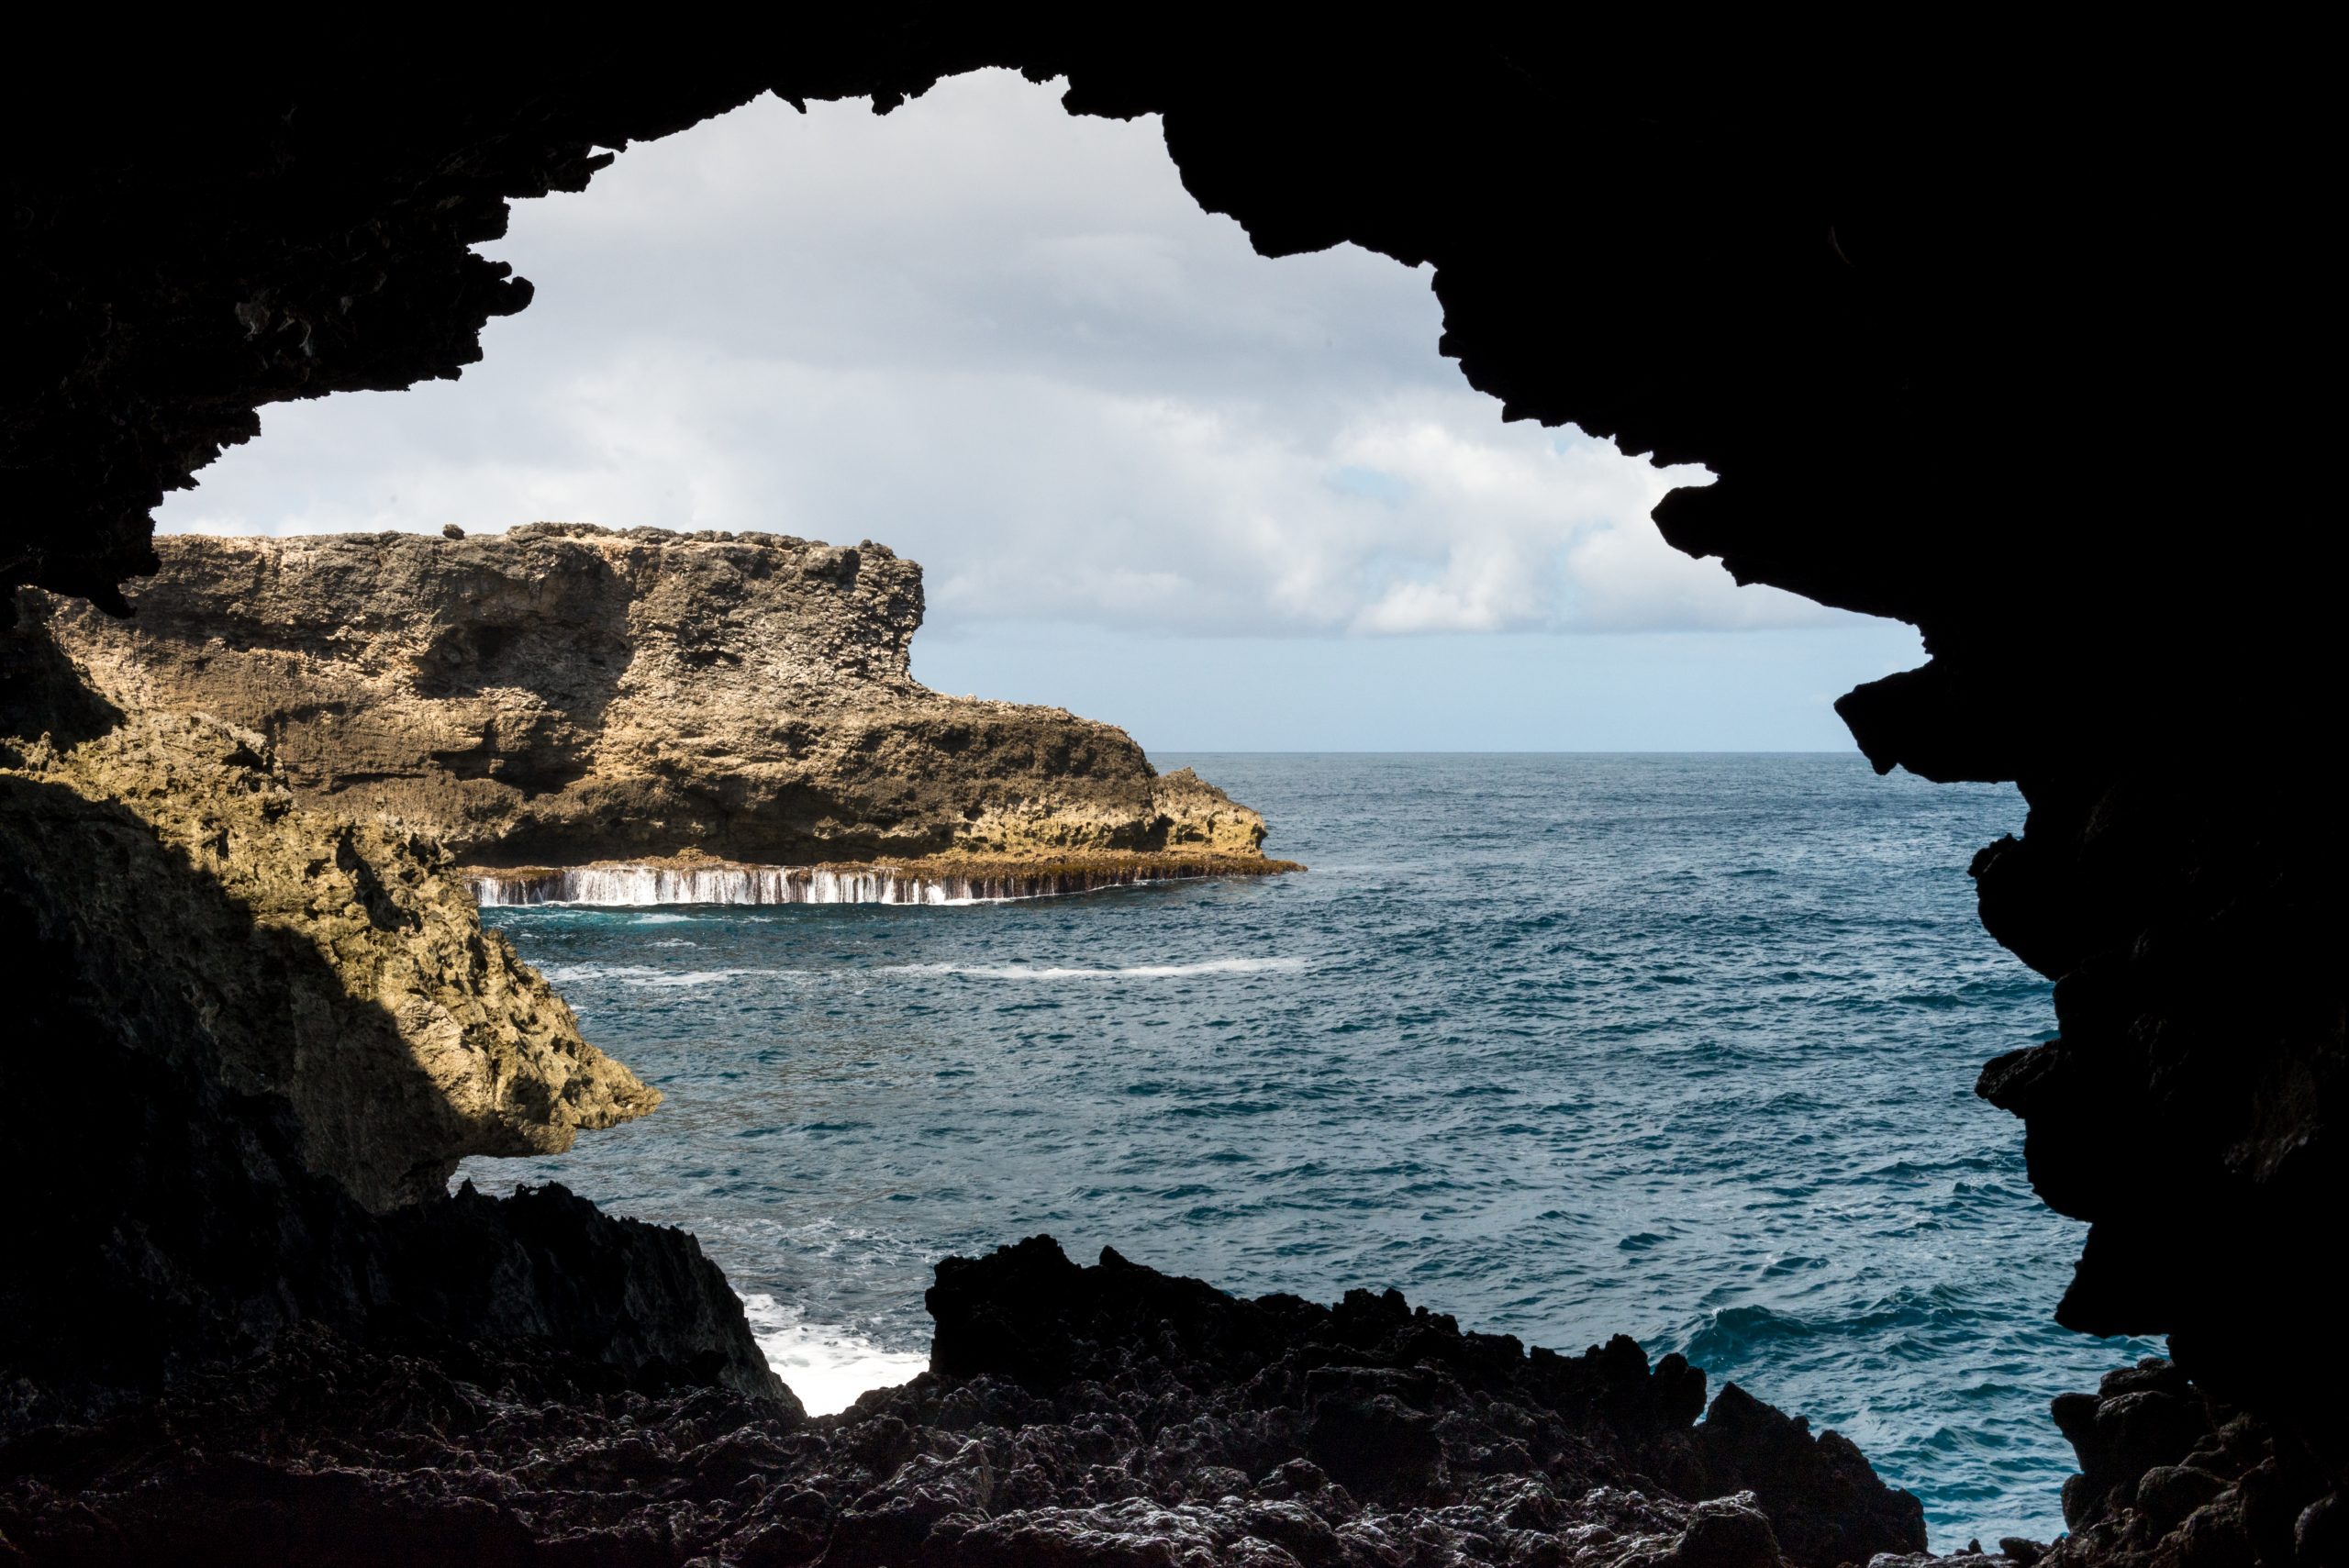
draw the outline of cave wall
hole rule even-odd
[[[1434,270],[1448,354],[1513,417],[1565,422],[1720,477],[1658,507],[1665,537],[1739,575],[1920,627],[1932,662],[1850,694],[1840,706],[1869,757],[1937,779],[2017,780],[2032,805],[2028,830],[1975,862],[1988,929],[2057,983],[2058,1040],[1994,1061],[1982,1091],[2024,1118],[2032,1179],[2052,1205],[2094,1223],[2064,1319],[2096,1331],[2167,1332],[2193,1374],[2310,1432],[2342,1380],[2271,1347],[2316,1324],[2343,1193],[2340,829],[2307,753],[2340,711],[2332,613],[2342,550],[2317,455],[2331,400],[2310,393],[2337,338],[2320,243],[2334,140],[2315,50],[2286,30],[1870,19],[1868,28],[1629,30],[1617,17],[1464,5],[1390,28],[1291,12],[885,6],[727,28],[387,29],[364,39],[251,28],[58,52],[40,84],[10,102],[3,307],[15,316],[0,395],[0,585],[29,583],[117,606],[119,583],[149,567],[149,512],[278,400],[453,375],[477,357],[484,322],[528,305],[530,286],[467,249],[503,231],[508,201],[583,185],[614,147],[678,129],[768,90],[796,98],[871,95],[886,110],[948,72],[995,64],[1066,79],[1072,113],[1159,114],[1187,188],[1275,257],[1348,240]]]

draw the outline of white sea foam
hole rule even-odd
[[[1303,968],[1304,960],[1288,957],[1233,957],[1185,964],[1146,964],[1108,968],[1014,964],[993,966],[939,964],[890,966],[882,973],[918,973],[953,974],[976,978],[1031,981],[1043,980],[1097,980],[1180,978],[1205,975],[1295,972]]]
[[[941,871],[910,875],[886,864],[861,870],[727,863],[695,864],[612,862],[523,873],[479,872],[467,875],[468,885],[482,908],[562,906],[610,908],[671,905],[751,906],[870,904],[932,906],[966,906],[1073,895],[1119,886],[1147,885],[1159,880],[1132,866],[1108,872],[1041,870],[964,875]],[[640,917],[646,923],[662,917]]]
[[[558,984],[604,981],[624,981],[659,976],[664,972],[646,966],[605,964],[590,962],[566,964],[550,963],[537,965],[538,971],[550,984]]]
[[[910,877],[883,868],[866,872],[755,865],[684,866],[621,863],[578,866],[525,877],[484,873],[467,879],[482,907],[556,905],[620,907],[667,905],[907,904],[938,906],[968,904],[985,899],[992,890],[981,882],[963,877]]]
[[[539,973],[553,985],[608,981],[637,988],[661,989],[693,988],[751,977],[770,978],[802,977],[806,971],[777,968],[736,968],[674,971],[643,966],[583,963],[541,965]]]
[[[743,1298],[747,1319],[770,1366],[791,1388],[811,1415],[826,1415],[844,1410],[864,1393],[902,1384],[929,1369],[926,1352],[888,1351],[846,1329],[807,1322],[798,1308],[782,1304],[767,1294],[752,1294]]]
[[[784,972],[745,969],[722,969],[718,970],[664,973],[651,977],[628,979],[625,984],[646,988],[691,988],[753,976],[775,974]]]

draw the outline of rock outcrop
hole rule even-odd
[[[581,1039],[568,1009],[479,917],[447,862],[382,828],[300,806],[257,737],[190,715],[126,712],[94,689],[37,628],[0,635],[0,947],[11,956],[10,1021],[0,1053],[0,1190],[13,1195],[8,1260],[0,1273],[0,1386],[13,1386],[6,1420],[99,1391],[152,1387],[174,1370],[253,1351],[305,1321],[362,1335],[418,1329],[457,1338],[528,1339],[562,1345],[638,1379],[714,1378],[765,1397],[777,1390],[733,1296],[689,1236],[604,1217],[577,1200],[501,1203],[444,1191],[461,1156],[558,1152],[576,1135],[651,1110],[660,1096]]]
[[[45,943],[68,947],[95,989],[116,1000],[157,1062],[201,1062],[233,1094],[280,1097],[294,1117],[304,1162],[375,1209],[441,1192],[462,1156],[560,1153],[581,1129],[604,1129],[653,1109],[661,1096],[581,1038],[570,1010],[496,932],[483,929],[470,895],[443,859],[373,822],[351,820],[299,806],[261,738],[203,717],[121,712],[80,736],[48,726],[0,740],[0,835],[9,887]],[[49,657],[29,628],[10,637],[18,666]]]
[[[843,549],[785,537],[532,523],[500,535],[452,539],[390,534],[242,540],[193,536],[159,539],[161,571],[133,588],[129,620],[47,597],[27,606],[124,699],[158,710],[203,712],[265,736],[301,800],[431,838],[477,864],[574,863],[696,851],[736,861],[784,864],[948,853],[1030,857],[1125,851],[1257,856],[1264,820],[1187,770],[1161,777],[1125,732],[1057,709],[945,696],[912,679],[908,649],[924,610],[920,568],[872,542]]]
[[[1251,1302],[1124,1262],[1112,1252],[1082,1270],[1042,1237],[976,1260],[946,1260],[929,1299],[938,1329],[930,1373],[820,1420],[723,1392],[631,1393],[554,1356],[464,1351],[431,1363],[298,1335],[232,1377],[193,1380],[155,1410],[76,1432],[29,1432],[1,1451],[0,1533],[35,1562],[132,1562],[233,1540],[259,1558],[338,1565],[418,1561],[920,1568],[1394,1568],[1407,1564],[1555,1564],[1578,1568],[1824,1568],[1924,1546],[1920,1505],[1882,1485],[1853,1448],[1725,1388],[1704,1421],[1705,1376],[1672,1356],[1653,1367],[1628,1339],[1571,1357],[1468,1333],[1390,1293],[1354,1292],[1331,1308],[1277,1295]],[[201,1453],[154,1441],[158,1427],[205,1431]]]
[[[1659,509],[1668,539],[1755,580],[1921,628],[1932,662],[1854,693],[1841,707],[1871,758],[1935,778],[2018,780],[2033,805],[2029,831],[1979,863],[1986,920],[2057,983],[2062,1040],[1998,1065],[1984,1090],[2023,1117],[2034,1182],[2092,1229],[2066,1320],[2173,1336],[2178,1366],[2349,1481],[2339,1359],[2277,1351],[2330,1334],[2329,1264],[2349,1184],[2338,896],[2349,873],[2336,804],[2301,758],[2343,708],[2336,627],[2343,559],[2320,371],[2338,351],[2329,195],[2338,181],[2322,35],[2250,27],[2120,33],[2099,23],[1949,30],[1935,19],[1687,24],[1615,37],[1606,14],[1459,7],[1400,32],[1210,8],[944,7],[912,3],[698,28],[373,31],[362,43],[318,30],[201,28],[141,52],[133,39],[58,52],[8,99],[6,308],[17,317],[0,396],[0,578],[118,605],[121,582],[150,567],[149,511],[281,400],[450,376],[478,357],[484,322],[526,306],[531,285],[471,248],[503,231],[510,200],[582,187],[612,153],[773,92],[791,99],[868,95],[886,112],[948,73],[995,65],[1066,80],[1072,113],[1162,116],[1186,187],[1273,256],[1351,241],[1433,272],[1448,354],[1513,417],[1567,423],[1720,476]],[[1559,169],[1596,171],[1561,200]]]
[[[2162,1568],[2209,1563],[2332,1564],[2349,1561],[2349,1521],[2321,1465],[2298,1441],[2280,1441],[2261,1419],[2214,1400],[2167,1359],[2154,1358],[2105,1375],[2096,1392],[2069,1394],[2054,1401],[2053,1416],[2078,1455],[2082,1472],[2067,1481],[2062,1502],[2069,1534],[2032,1558],[2045,1568]]]

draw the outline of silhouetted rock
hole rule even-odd
[[[2058,1039],[1994,1062],[1981,1090],[2023,1118],[2033,1184],[2092,1229],[2062,1320],[2092,1332],[2163,1333],[2197,1385],[2260,1415],[2277,1448],[2343,1480],[2343,1364],[2293,1349],[2329,1342],[2349,1145],[2343,1134],[2344,831],[2329,777],[2309,762],[2341,709],[2332,404],[2321,386],[2336,352],[2332,89],[2318,25],[2118,28],[2102,18],[1951,29],[1941,17],[1626,23],[1604,12],[1455,6],[1392,30],[1264,11],[888,5],[707,26],[386,28],[140,27],[49,55],[5,98],[7,361],[0,385],[0,576],[121,608],[120,584],[150,567],[150,510],[282,400],[451,376],[479,357],[483,324],[528,305],[531,285],[471,248],[503,232],[510,200],[583,187],[611,153],[774,92],[791,99],[869,95],[885,112],[947,74],[993,64],[1066,80],[1072,113],[1162,116],[1186,188],[1274,256],[1352,241],[1432,272],[1447,353],[1512,417],[1564,423],[1719,475],[1658,507],[1666,539],[1753,580],[1920,627],[1931,662],[1856,689],[1837,705],[1870,758],[1936,779],[2017,780],[2032,806],[2027,829],[1976,860],[1986,925],[2057,984]],[[159,1128],[151,1159],[167,1162],[230,1130]]]
[[[1893,1549],[1885,1542],[1907,1540],[1922,1546],[1921,1511],[1912,1496],[1885,1488],[1856,1445],[1832,1430],[1812,1437],[1806,1418],[1785,1415],[1731,1384],[1724,1386],[1696,1432],[1697,1446],[1712,1490],[1749,1492],[1775,1525],[1777,1544],[1800,1562],[1865,1562],[1872,1552]]]
[[[2067,1394],[2054,1401],[2054,1417],[2076,1450],[2082,1470],[2065,1485],[2063,1500],[2069,1534],[2043,1550],[2029,1542],[2001,1544],[2037,1552],[2025,1560],[2054,1568],[2174,1568],[2263,1562],[2276,1568],[2310,1568],[2340,1561],[2323,1539],[2328,1513],[2339,1507],[2339,1487],[2295,1440],[2281,1440],[2259,1418],[2219,1404],[2166,1360],[2156,1358],[2106,1374],[2095,1394]]]
[[[529,1562],[988,1568],[1154,1564],[1393,1568],[1399,1564],[1579,1564],[1588,1568],[1773,1568],[1793,1540],[1837,1540],[1848,1556],[1784,1557],[1807,1568],[1923,1548],[1915,1499],[1839,1472],[1823,1496],[1723,1491],[1686,1396],[1702,1379],[1672,1359],[1653,1371],[1626,1340],[1571,1359],[1469,1333],[1396,1296],[1356,1292],[1332,1308],[1278,1295],[1247,1301],[1105,1254],[1098,1267],[1077,1268],[1046,1238],[975,1259],[944,1261],[930,1297],[939,1334],[932,1372],[822,1419],[722,1389],[633,1392],[601,1367],[525,1340],[440,1347],[431,1360],[365,1350],[304,1329],[234,1374],[190,1377],[155,1407],[104,1423],[28,1433],[0,1453],[0,1532],[38,1561],[113,1562],[238,1536],[327,1563],[376,1563],[430,1548]],[[172,1425],[207,1434],[200,1455],[154,1440]],[[1741,1430],[1785,1418],[1732,1405]],[[1390,1449],[1364,1433],[1410,1433]]]

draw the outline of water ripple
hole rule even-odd
[[[1976,847],[2021,825],[2011,790],[1876,778],[1857,757],[1186,757],[1274,821],[1276,851],[1316,866],[1303,877],[1136,888],[1072,900],[959,907],[493,911],[490,916],[580,1008],[588,1033],[665,1092],[663,1109],[549,1161],[470,1161],[484,1184],[554,1177],[624,1212],[692,1229],[758,1308],[771,1354],[829,1397],[918,1362],[930,1262],[1051,1229],[1078,1255],[1100,1245],[1237,1290],[1318,1296],[1395,1284],[1469,1326],[1570,1351],[1622,1330],[1854,1438],[1888,1477],[1923,1496],[1938,1542],[2054,1533],[2067,1455],[2045,1402],[2150,1347],[2070,1336],[2051,1322],[2081,1236],[2029,1194],[2017,1125],[1970,1095],[1981,1061],[2047,1033],[2047,987],[1979,931],[1965,868]]]

